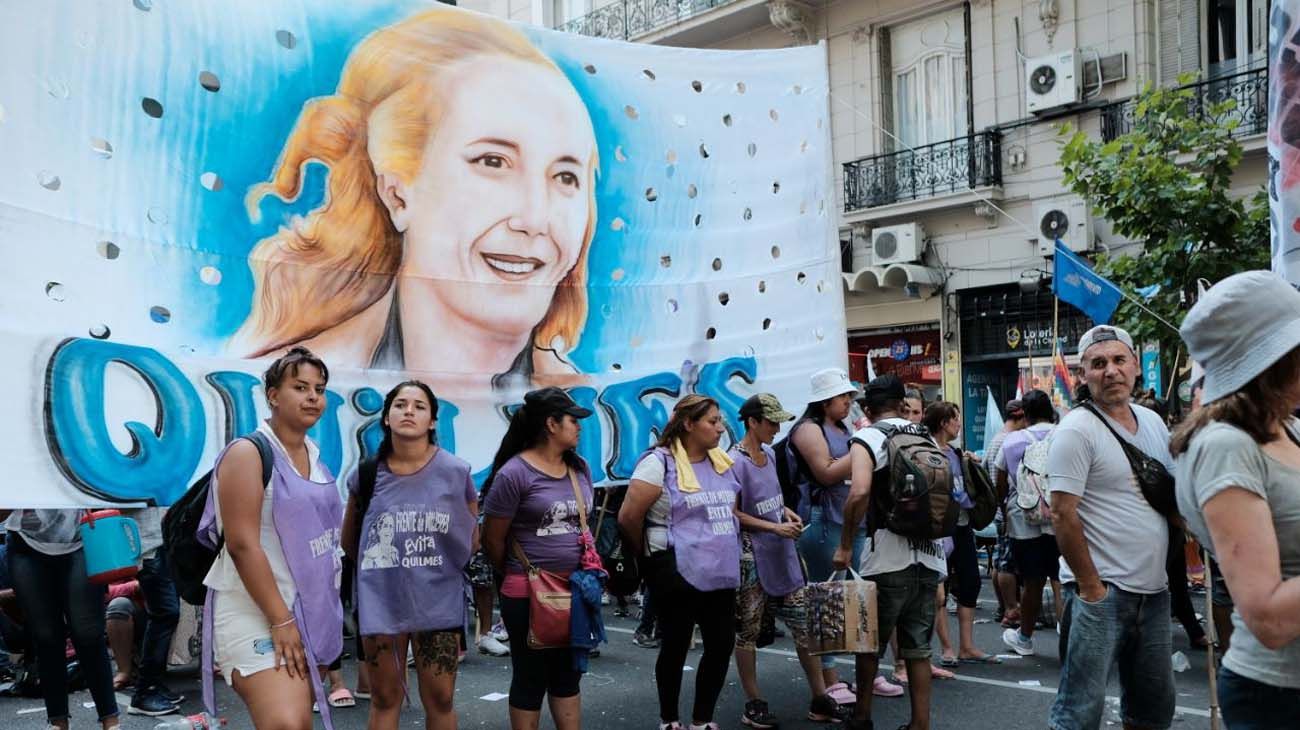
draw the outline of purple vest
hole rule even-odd
[[[670,497],[669,546],[675,550],[678,573],[691,585],[702,592],[738,588],[740,581],[739,571],[740,551],[738,522],[732,512],[740,487],[732,471],[718,475],[709,460],[691,465],[701,488],[698,492],[683,494],[678,488],[675,461],[667,449],[657,448],[656,452],[665,462],[665,489]]]
[[[465,618],[465,577],[475,520],[468,507],[465,492],[470,466],[441,448],[421,471],[408,476],[395,476],[381,468],[376,489],[362,523],[356,585],[360,627],[362,635],[389,634],[460,628]]]
[[[329,482],[316,483],[298,475],[280,448],[273,448],[275,460],[272,476],[272,519],[296,588],[296,598],[291,609],[304,646],[309,664],[328,666],[342,654],[343,613],[339,594],[342,572],[340,537],[343,508],[334,478],[326,469]],[[203,690],[205,705],[211,713],[216,709],[212,684],[213,634],[213,611],[218,592],[209,589],[203,615]],[[327,729],[333,730],[327,702],[317,672],[312,671],[313,691]],[[198,530],[215,534],[215,511],[213,497],[209,493],[209,501]],[[228,445],[214,464],[214,474],[228,450]]]
[[[775,523],[784,522],[784,504],[774,460],[776,456],[770,447],[763,445],[762,450],[766,457],[766,464],[761,468],[736,446],[729,453],[736,462],[731,470],[741,486],[740,499],[741,510],[749,515]],[[806,582],[797,550],[797,541],[766,532],[748,533],[753,549],[759,583],[767,595],[780,597],[786,596],[804,586]]]

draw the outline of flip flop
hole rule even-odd
[[[956,676],[955,673],[939,667],[937,667],[932,664],[931,669],[933,679],[944,680],[955,680]]]
[[[958,660],[957,658],[945,657],[941,657],[940,664],[943,667],[957,667],[966,660]]]
[[[327,701],[332,708],[348,708],[356,706],[356,701],[352,693],[345,687],[340,687],[329,694]]]
[[[982,657],[964,657],[959,659],[959,664],[975,664],[998,665],[1003,663],[1002,659],[994,655],[986,655]],[[949,665],[945,663],[945,666],[957,666],[955,665]]]

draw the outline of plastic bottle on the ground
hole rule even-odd
[[[190,716],[169,718],[155,725],[153,730],[218,730],[225,725],[225,721],[204,712]]]
[[[1190,667],[1190,663],[1187,656],[1182,651],[1178,651],[1172,654],[1171,659],[1172,667],[1174,671],[1179,673],[1187,671]]]

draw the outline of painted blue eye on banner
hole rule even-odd
[[[0,72],[0,239],[8,264],[0,277],[7,351],[4,397],[23,406],[0,426],[24,487],[0,487],[0,504],[50,506],[174,500],[230,440],[253,429],[268,413],[260,377],[268,362],[295,346],[307,347],[331,369],[324,414],[312,433],[329,468],[342,477],[377,444],[377,394],[410,377],[428,383],[439,396],[438,441],[483,472],[525,390],[560,385],[595,414],[584,421],[580,448],[598,482],[623,482],[681,395],[699,391],[719,399],[731,438],[743,435],[735,409],[752,393],[766,390],[795,405],[807,402],[811,373],[847,362],[824,46],[731,53],[620,43],[548,31],[421,0],[368,3],[234,0],[220,5],[55,2],[0,11],[0,38],[13,62]]]

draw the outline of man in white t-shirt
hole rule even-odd
[[[868,548],[862,552],[861,575],[875,582],[877,589],[877,627],[879,644],[877,653],[855,655],[857,686],[869,686],[876,676],[880,655],[897,629],[898,655],[905,661],[910,690],[911,713],[910,730],[930,730],[931,641],[935,620],[937,586],[946,573],[946,557],[940,540],[910,540],[881,527],[869,536]],[[905,393],[903,384],[895,374],[878,377],[866,386],[865,396],[873,425],[859,430],[850,441],[851,488],[844,507],[845,524],[858,524],[865,518],[873,485],[888,465],[885,434],[878,426],[885,425],[904,427],[913,425],[900,414]],[[843,724],[845,730],[870,730],[872,695],[860,692],[853,716]],[[834,568],[845,569],[852,553],[852,535],[847,532],[833,558]]]
[[[1073,409],[1061,422],[1052,437],[1047,466],[1053,526],[1061,555],[1060,578],[1066,589],[1069,632],[1058,692],[1048,720],[1052,730],[1096,730],[1102,721],[1107,681],[1118,663],[1124,727],[1160,730],[1171,726],[1175,705],[1169,596],[1165,566],[1168,543],[1168,522],[1144,499],[1120,441],[1120,437],[1172,470],[1168,430],[1157,414],[1130,401],[1140,364],[1129,333],[1115,327],[1097,326],[1083,335],[1078,348],[1092,402],[1100,417],[1084,406]]]

